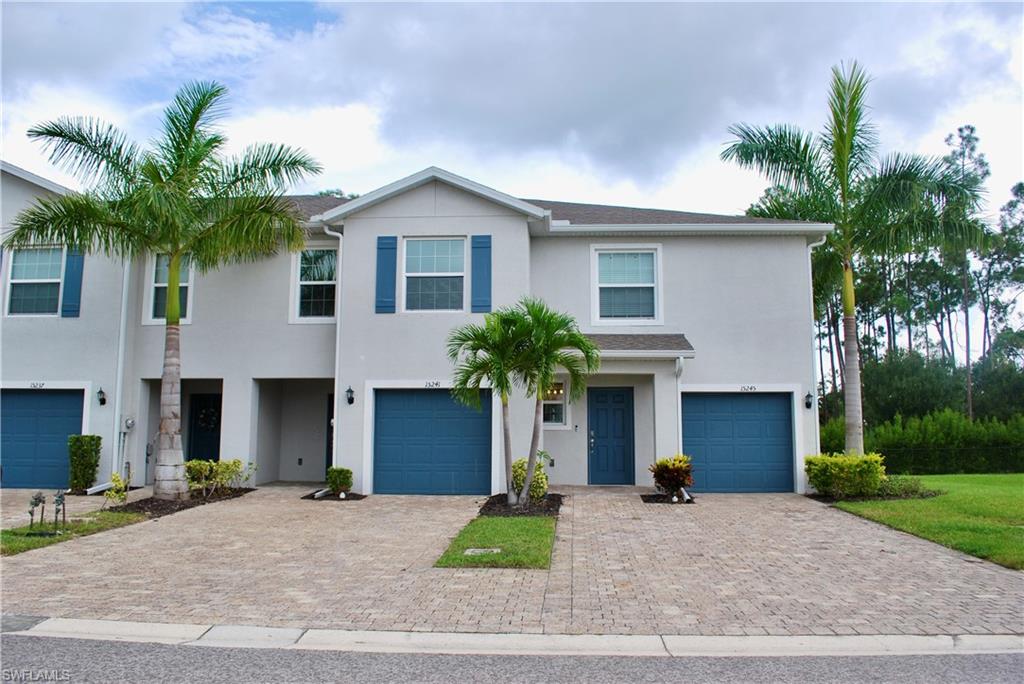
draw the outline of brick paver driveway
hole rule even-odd
[[[716,634],[1023,633],[1024,573],[1004,569],[855,517],[797,495],[705,495],[696,506],[643,505],[635,491],[565,488],[571,495],[560,519],[551,571],[433,569],[432,564],[454,534],[474,515],[478,504],[470,497],[371,497],[361,502],[321,503],[298,499],[308,488],[266,487],[245,497],[2,559],[2,604],[5,613],[191,623],[243,623],[282,626],[496,632],[637,633]]]

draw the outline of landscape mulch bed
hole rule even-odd
[[[315,492],[310,492],[310,493],[301,497],[304,500],[310,500],[322,502],[328,501],[341,503],[349,501],[360,501],[368,497],[365,495],[349,492],[344,499],[340,498],[336,495],[328,494],[318,499],[314,498]]]
[[[489,497],[480,509],[479,516],[504,517],[535,516],[557,516],[563,501],[563,495],[555,493],[549,493],[540,501],[531,501],[521,507],[510,507],[507,502],[507,494],[503,493]]]
[[[156,518],[207,504],[239,497],[255,490],[254,488],[234,488],[219,491],[207,498],[203,498],[199,495],[195,495],[191,498],[186,500],[166,500],[150,497],[106,509],[117,512],[127,512],[142,513],[151,518]]]
[[[676,502],[672,502],[672,497],[664,494],[642,494],[640,497],[644,503],[657,504],[684,505],[684,501],[680,500]],[[687,503],[696,503],[696,498],[691,495],[691,500]]]

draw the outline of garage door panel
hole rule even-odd
[[[744,492],[793,491],[793,452],[791,412],[791,396],[786,394],[684,393],[682,403],[683,451],[693,458],[694,491]]]
[[[491,428],[491,408],[489,395],[483,398],[480,411],[458,404],[447,390],[378,390],[375,397],[374,446],[374,492],[382,494],[485,494],[490,492]]]
[[[0,485],[9,488],[19,487],[49,489],[67,488],[68,484],[68,463],[67,440],[70,435],[81,433],[83,405],[83,390],[12,390],[0,392],[0,453],[2,457],[3,478]]]

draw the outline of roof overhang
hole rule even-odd
[[[550,235],[581,236],[637,235],[650,235],[733,236],[800,236],[815,240],[822,238],[832,231],[834,226],[830,224],[799,222],[761,223],[704,223],[682,224],[570,224],[555,220],[545,232]]]
[[[55,194],[62,195],[66,195],[72,192],[71,189],[28,171],[6,161],[0,161],[0,171],[7,173],[26,181]]]
[[[373,191],[324,213],[310,218],[310,223],[341,223],[344,218],[415,188],[435,181],[442,182],[525,215],[533,221],[544,221],[550,216],[548,211],[522,200],[436,167],[430,167],[419,172]]]

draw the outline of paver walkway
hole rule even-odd
[[[52,520],[54,490],[22,489],[0,489],[0,528],[8,529],[29,524],[30,518],[28,511],[31,498],[37,491],[41,491],[46,497],[46,507],[48,519]],[[66,495],[65,502],[69,518],[100,509],[103,505],[105,500],[102,495],[84,496]],[[146,487],[133,490],[128,493],[128,500],[132,501],[150,496],[152,487]],[[39,510],[35,516],[38,521]]]
[[[908,634],[1024,633],[1024,574],[992,565],[794,495],[704,495],[694,507],[642,504],[635,490],[560,488],[570,494],[559,522],[551,571],[436,569],[431,566],[458,530],[475,515],[479,501],[471,497],[371,497],[359,502],[324,503],[299,500],[308,489],[280,486],[151,521],[2,559],[1,593],[4,613],[126,620],[429,631],[678,634]]]

